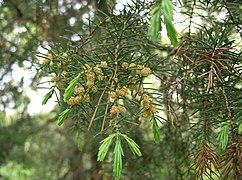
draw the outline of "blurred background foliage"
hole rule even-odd
[[[35,90],[42,78],[35,75],[39,61],[35,56],[33,52],[50,46],[57,42],[63,49],[69,46],[70,39],[74,43],[79,40],[77,35],[87,31],[85,24],[88,17],[95,19],[95,12],[100,10],[108,14],[114,9],[119,1],[111,0],[60,0],[56,1],[46,0],[2,0],[0,7],[0,112],[0,179],[18,180],[39,179],[112,179],[112,169],[109,158],[105,163],[97,162],[97,151],[99,146],[100,138],[93,138],[93,134],[86,130],[82,132],[81,150],[75,145],[75,134],[71,128],[60,128],[55,125],[60,109],[57,105],[52,112],[30,113],[30,109],[38,108],[28,105],[36,99],[31,94],[31,89]],[[208,114],[210,119],[217,129],[211,126],[207,127],[212,131],[209,138],[218,139],[217,133],[220,123],[228,119],[223,112],[227,107],[222,93],[218,94],[219,98],[213,95],[207,96],[205,86],[207,79],[202,73],[210,70],[208,65],[197,67],[195,63],[188,61],[199,60],[202,55],[197,53],[216,46],[213,39],[221,39],[221,47],[235,47],[235,54],[227,53],[231,56],[239,58],[231,64],[231,72],[235,64],[239,74],[234,73],[231,81],[226,84],[219,82],[226,87],[225,91],[229,94],[227,98],[234,102],[232,107],[235,130],[242,120],[241,105],[241,44],[230,39],[238,40],[242,35],[242,21],[241,17],[242,5],[240,0],[229,1],[223,0],[183,0],[181,1],[174,1],[175,7],[181,7],[178,11],[186,17],[188,23],[177,29],[181,36],[180,45],[177,49],[170,46],[166,37],[162,37],[163,44],[150,42],[155,51],[160,59],[156,75],[161,81],[161,91],[164,95],[166,108],[170,108],[167,114],[167,123],[162,124],[159,130],[161,138],[160,142],[154,142],[152,132],[149,131],[151,124],[143,124],[132,136],[142,149],[143,158],[138,158],[128,154],[124,157],[125,165],[122,178],[133,179],[192,179],[195,173],[191,168],[192,163],[189,161],[191,154],[197,150],[196,146],[201,138],[203,121],[196,113],[203,108],[203,103],[197,103],[207,101],[207,97],[218,98],[220,108],[214,110],[221,113]],[[193,65],[196,72],[184,81],[176,77],[182,78]],[[178,91],[181,101],[175,103],[172,97]],[[216,37],[216,33],[224,30],[225,36]],[[205,48],[200,49],[199,39],[203,39]],[[213,101],[209,100],[207,104],[209,109],[213,109]],[[151,0],[149,9],[156,2]],[[237,138],[241,140],[241,136],[237,136],[229,139]],[[175,15],[175,22],[179,21]],[[196,28],[190,27],[196,24]],[[178,85],[178,81],[184,82]],[[196,20],[192,20],[193,15]],[[230,136],[235,136],[232,132]]]

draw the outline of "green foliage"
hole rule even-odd
[[[29,180],[33,178],[35,173],[35,169],[27,167],[25,167],[21,164],[19,164],[16,162],[8,162],[4,167],[0,168],[0,172],[4,179],[9,180],[16,180],[14,179],[23,180]]]
[[[81,142],[81,135],[80,131],[77,131],[75,137],[75,142],[77,147],[79,151],[81,151],[83,146],[83,142]]]
[[[162,7],[164,19],[164,23],[165,23],[167,31],[167,34],[173,46],[174,45],[176,48],[178,45],[178,34],[174,26],[173,21],[173,5],[171,1],[172,0],[162,0]]]
[[[42,103],[42,105],[45,105],[51,97],[54,92],[54,89],[51,89],[44,97]]]
[[[169,144],[170,146],[158,152],[164,152],[164,159],[170,159],[174,164],[181,163],[185,167],[177,167],[171,170],[174,174],[174,179],[180,174],[185,174],[189,171],[188,175],[180,175],[184,178],[192,178],[193,173],[200,179],[220,176],[219,171],[220,164],[218,156],[223,156],[226,152],[226,148],[231,147],[230,142],[239,143],[229,137],[237,137],[228,130],[236,127],[230,127],[233,123],[238,124],[240,111],[240,99],[234,95],[239,92],[238,85],[241,81],[241,58],[239,53],[240,49],[233,50],[233,43],[234,27],[228,25],[224,28],[225,23],[214,21],[208,26],[204,24],[197,25],[195,33],[193,25],[194,12],[197,6],[211,13],[220,10],[211,8],[206,10],[205,6],[211,6],[202,3],[186,5],[189,11],[188,20],[187,33],[181,34],[182,42],[178,49],[178,32],[174,29],[173,18],[174,7],[170,0],[164,0],[155,3],[151,11],[150,27],[147,19],[143,18],[150,12],[144,11],[146,3],[139,1],[125,9],[118,15],[112,14],[88,23],[89,31],[85,33],[80,41],[73,46],[61,48],[57,45],[49,50],[49,54],[54,54],[54,58],[39,66],[45,76],[51,76],[55,87],[65,97],[59,103],[66,108],[73,109],[72,116],[73,122],[65,122],[71,124],[71,129],[86,129],[98,136],[105,134],[111,134],[102,140],[98,152],[97,159],[105,164],[104,158],[113,159],[113,175],[116,179],[120,179],[125,166],[136,166],[128,159],[123,157],[126,150],[123,141],[125,141],[131,152],[139,157],[137,160],[147,165],[141,154],[147,154],[147,141],[151,141],[152,135],[157,145],[163,146]],[[153,42],[159,37],[162,19],[167,31],[168,37],[174,47],[166,47],[158,41]],[[146,80],[153,77],[159,80],[160,85],[157,89]],[[221,124],[225,124],[219,133],[214,130]],[[186,160],[185,155],[189,156],[194,153],[193,160]],[[63,123],[66,116],[63,112],[59,120]],[[165,162],[158,161],[159,167],[165,166]],[[210,142],[215,141],[214,137],[219,137],[219,142]],[[113,153],[109,153],[109,148],[114,147]],[[163,122],[159,127],[158,122]],[[213,144],[219,144],[214,148]],[[45,70],[51,68],[50,72]],[[166,121],[168,125],[162,124]],[[126,134],[130,134],[129,138]]]
[[[156,120],[153,120],[153,126],[152,124],[153,132],[153,133],[155,141],[159,141],[160,140],[160,136],[158,127],[159,127]]]
[[[134,154],[135,154],[140,157],[142,155],[139,149],[140,148],[135,142],[135,141],[130,138],[126,135],[124,134],[120,134],[127,142],[129,147],[133,153]]]
[[[66,109],[62,112],[61,112],[59,117],[57,121],[57,125],[60,126],[61,126],[68,117],[71,110],[72,109],[68,108]]]
[[[122,168],[122,156],[124,156],[123,150],[121,145],[121,141],[118,136],[116,138],[114,152],[113,151],[114,156],[113,167],[113,174],[115,178],[116,179],[120,179]]]
[[[157,40],[159,36],[159,34],[161,30],[161,10],[160,6],[155,6],[152,11],[152,13],[151,11],[152,17],[150,23],[150,28],[149,26],[148,34],[152,40]]]
[[[241,134],[242,134],[242,124],[241,122],[238,128],[238,133]]]
[[[108,151],[113,139],[115,136],[115,134],[112,134],[110,135],[99,143],[101,143],[101,146],[99,147],[98,156],[98,161],[103,161],[106,156]]]
[[[72,95],[74,91],[74,89],[80,77],[80,74],[72,80],[70,82],[68,86],[65,91],[64,96],[64,101],[65,101],[69,100]]]
[[[115,138],[115,145],[113,153],[114,157],[113,158],[113,174],[115,178],[116,179],[120,179],[122,168],[122,156],[124,156],[123,147],[122,149],[121,141],[120,137],[123,137],[126,141],[131,151],[135,154],[140,157],[142,155],[139,149],[139,147],[135,142],[135,141],[130,138],[126,135],[119,132],[117,132],[115,133],[110,135],[99,143],[101,143],[101,146],[99,147],[98,156],[98,161],[103,161],[107,154],[113,139]]]
[[[229,132],[230,128],[228,123],[223,123],[222,126],[222,128],[219,135],[219,148],[218,146],[219,150],[219,153],[222,154],[226,148],[227,146],[229,137],[227,136],[229,136]]]
[[[151,12],[152,16],[150,23],[150,28],[149,26],[148,34],[152,40],[157,40],[159,36],[159,34],[161,30],[161,15],[163,15],[164,20],[163,18],[164,23],[166,26],[167,34],[170,40],[172,45],[176,47],[178,46],[178,34],[174,26],[173,21],[173,5],[171,1],[169,0],[162,0],[162,2],[155,5]]]
[[[4,178],[10,177],[11,171],[6,171],[9,161],[17,164],[10,167],[23,174],[25,179],[36,177],[40,179],[112,179],[112,175],[117,179],[217,179],[237,179],[241,177],[241,135],[241,77],[241,14],[240,1],[218,1],[212,0],[190,1],[164,0],[150,1],[138,0],[126,6],[119,12],[115,10],[115,3],[107,8],[108,1],[78,1],[74,0],[52,1],[20,1],[5,1],[1,4],[0,13],[1,18],[0,49],[0,81],[1,118],[0,127],[0,156],[1,168],[5,170]],[[34,67],[38,72],[32,83],[42,88],[47,86],[51,89],[44,97],[42,104],[46,104],[55,92],[60,108],[56,107],[52,114],[43,114],[39,117],[28,115],[27,108],[29,101],[24,89],[25,76],[18,81],[12,78],[12,69],[25,66],[26,60],[34,62]],[[167,35],[173,46],[168,46],[160,32],[166,25]],[[95,5],[104,12],[95,13]],[[54,117],[60,109],[64,111],[58,117]],[[66,124],[61,128],[54,126],[57,118],[57,125]],[[8,110],[19,108],[12,115]],[[179,15],[174,27],[174,15]],[[37,60],[33,52],[40,51]],[[89,13],[90,5],[94,7],[93,13]],[[38,83],[43,76],[45,82]],[[48,52],[43,53],[40,45]],[[178,42],[178,33],[179,29],[180,44]],[[163,41],[156,41],[159,37]],[[25,173],[30,169],[32,173]],[[89,16],[86,20],[84,14]]]

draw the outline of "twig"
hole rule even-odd
[[[109,93],[106,106],[105,110],[104,119],[103,119],[101,131],[103,131],[105,124],[108,108],[109,108],[110,96],[113,86],[115,79],[116,78],[117,78],[118,65],[118,61],[119,51],[121,41],[124,31],[126,28],[126,23],[127,23],[125,20],[123,27],[123,28],[118,39],[117,40],[117,41],[114,54],[115,54],[114,63],[114,72],[112,78],[113,79],[111,84],[110,86]]]
[[[102,93],[99,98],[98,103],[96,106],[92,116],[92,118],[89,124],[88,129],[89,131],[91,127],[95,117],[100,104],[102,100],[102,99],[107,87],[107,84],[104,88],[103,92]],[[108,82],[109,83],[111,79],[111,77]]]

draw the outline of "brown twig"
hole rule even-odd
[[[126,22],[127,24],[126,20],[123,25],[123,28],[118,39],[117,40],[117,41],[114,54],[115,55],[114,60],[114,72],[112,77],[111,75],[112,79],[112,82],[110,86],[109,93],[106,106],[105,109],[104,119],[103,119],[101,131],[103,131],[105,124],[107,114],[109,106],[110,100],[110,96],[113,86],[114,82],[117,77],[118,65],[119,50],[121,42],[121,41],[124,31],[126,28]]]
[[[89,124],[88,129],[89,131],[91,127],[95,117],[100,104],[102,100],[102,99],[107,87],[107,84],[104,88],[103,92],[102,93],[99,98],[98,103],[96,106],[92,116],[92,118]],[[111,77],[108,82],[109,83],[111,79]]]
[[[115,50],[114,55],[115,53],[114,64],[114,72],[113,74],[109,79],[107,84],[109,84],[111,80],[111,84],[109,90],[109,94],[107,98],[107,104],[106,104],[104,116],[101,129],[102,132],[104,128],[107,115],[110,101],[110,96],[113,86],[115,79],[116,78],[117,78],[118,65],[118,61],[119,51],[121,39],[123,35],[123,33],[126,27],[126,22],[124,22],[124,26],[120,35],[117,41]],[[107,86],[106,84],[102,93],[99,98],[98,103],[93,113],[92,118],[89,124],[88,129],[89,131],[91,127],[95,118],[97,111],[105,93]],[[93,34],[95,32],[95,28],[94,30],[89,34]],[[84,39],[83,42],[88,39],[88,35],[87,38]],[[106,21],[103,21],[103,22],[99,24],[102,24]],[[80,45],[79,47],[81,47]]]

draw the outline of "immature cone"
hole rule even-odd
[[[93,72],[89,72],[87,75],[87,80],[90,81],[94,81],[95,77],[95,74]]]
[[[67,104],[72,106],[76,104],[75,101],[75,97],[71,97],[67,102]]]
[[[90,102],[90,98],[89,94],[87,94],[83,96],[83,101],[86,102]]]
[[[51,81],[56,82],[56,81],[60,81],[61,80],[60,76],[53,76],[51,79]]]
[[[142,70],[144,67],[144,65],[138,65],[138,67],[139,69],[135,71],[137,75],[138,75],[142,74]]]
[[[85,89],[83,87],[79,87],[77,88],[76,88],[74,92],[76,93],[74,94],[84,94],[85,93]]]
[[[125,107],[121,107],[119,108],[120,112],[124,112],[123,113],[127,111]]]
[[[150,69],[151,68],[146,68],[148,67],[144,68],[141,70],[141,75],[146,76],[150,75],[152,72]]]
[[[122,97],[127,93],[128,89],[129,88],[126,88],[125,86],[123,87],[119,90],[117,94],[118,94],[119,97]]]
[[[117,117],[118,109],[118,107],[116,106],[112,106],[110,110],[110,117]]]
[[[97,90],[97,86],[93,86],[92,88],[91,86],[91,89],[93,93],[96,93],[98,89]]]
[[[97,78],[100,82],[101,81],[104,79],[104,76],[102,75],[98,75]]]
[[[150,108],[150,102],[147,100],[143,100],[142,103],[143,108],[147,110]]]
[[[95,82],[91,81],[88,80],[86,84],[88,88],[90,88],[94,87],[94,83]]]
[[[121,107],[116,106],[112,106],[110,110],[110,117],[117,117],[119,111],[120,112],[125,113],[127,111],[126,108],[121,106]]]
[[[102,72],[101,68],[97,67],[94,67],[93,69],[95,73],[101,73]]]
[[[154,105],[150,105],[149,111],[154,114],[155,112],[156,114],[156,107]]]
[[[50,54],[44,58],[41,63],[42,64],[48,64],[54,57],[53,58],[52,54]]]
[[[60,82],[56,82],[55,85],[56,88],[60,90],[62,87],[62,83]]]
[[[72,106],[77,104],[81,103],[82,99],[82,96],[77,96],[75,97],[71,97],[67,102],[67,104]]]
[[[76,96],[75,99],[75,104],[77,104],[81,102],[82,98],[82,96]]]
[[[48,59],[43,59],[41,63],[42,64],[47,64],[51,61]]]
[[[130,66],[129,65],[127,62],[123,62],[121,66],[122,66],[122,68],[126,69]]]
[[[103,67],[107,67],[107,65],[108,65],[106,61],[101,61],[100,65],[98,66]]]
[[[149,95],[145,94],[142,95],[142,100],[147,100],[148,102],[149,98]]]
[[[142,104],[143,108],[149,111],[148,112],[148,113],[145,114],[148,115],[146,114],[152,113],[152,114],[156,113],[156,107],[152,104],[150,103],[149,99],[149,95],[145,94],[142,95],[142,101],[143,99]]]

